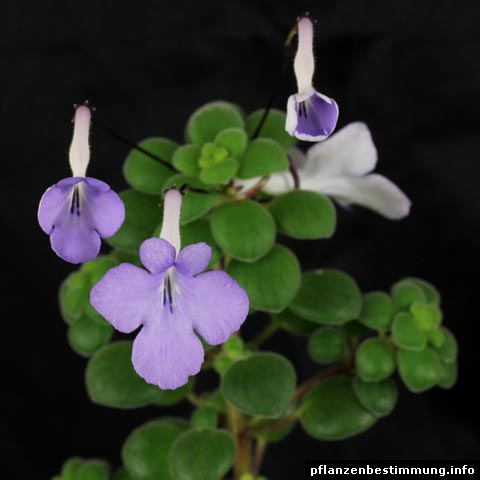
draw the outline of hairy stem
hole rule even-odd
[[[323,381],[327,379],[347,372],[350,370],[350,366],[342,364],[335,367],[329,370],[324,371],[308,380],[298,387],[294,395],[293,400],[295,401],[299,400],[312,389]]]
[[[252,465],[252,440],[249,432],[244,429],[244,417],[242,412],[230,403],[228,401],[227,406],[227,416],[228,426],[231,432],[235,435],[236,439],[237,452],[234,465],[234,480],[239,480],[243,474],[251,473]]]

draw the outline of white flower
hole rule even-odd
[[[401,219],[409,214],[411,203],[407,196],[392,182],[384,176],[372,172],[377,164],[377,151],[368,128],[363,122],[354,122],[345,127],[325,141],[314,145],[305,153],[296,148],[290,150],[289,155],[292,161],[292,165],[297,172],[301,189],[317,192],[329,196],[343,206],[352,205],[359,205],[370,209],[392,220]],[[264,192],[275,196],[295,189],[295,179],[290,171],[272,174],[263,188]],[[249,180],[247,185],[245,181],[235,181],[245,189],[258,182],[259,178]]]

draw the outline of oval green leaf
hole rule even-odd
[[[397,355],[400,377],[408,389],[416,393],[422,392],[436,385],[441,378],[442,374],[442,366],[438,356],[432,349],[428,348],[421,351],[415,351],[400,349]]]
[[[216,243],[211,232],[209,220],[204,219],[199,219],[181,227],[181,247],[183,248],[188,245],[203,242],[207,243],[212,249],[212,256],[209,264],[209,268],[212,268],[218,260],[221,254],[221,250]]]
[[[362,342],[356,352],[356,359],[355,363],[359,377],[363,380],[369,382],[377,382],[385,379],[393,373],[396,366],[394,350],[382,340],[377,338],[371,338]]]
[[[240,160],[240,166],[237,177],[241,179],[247,179],[267,175],[276,172],[288,170],[289,165],[287,155],[281,146],[273,140],[265,138],[261,138],[251,141]]]
[[[362,406],[375,415],[381,417],[388,415],[392,412],[398,399],[398,389],[395,383],[390,379],[379,382],[365,382],[359,378],[356,377],[353,382],[354,391],[358,399]]]
[[[361,405],[354,392],[351,379],[343,376],[327,379],[312,390],[305,396],[302,406],[301,423],[306,432],[316,439],[328,441],[344,439],[360,433],[371,427],[376,422],[376,417]]]
[[[177,440],[173,446],[170,457],[171,467],[175,480],[218,480],[224,476],[230,469],[233,463],[235,457],[236,451],[235,441],[231,434],[223,430],[205,429],[193,429],[182,434]]]
[[[315,331],[318,327],[318,324],[305,320],[295,315],[290,309],[286,309],[272,316],[275,323],[279,325],[283,329],[291,333],[302,335],[308,335]]]
[[[230,156],[234,158],[239,158],[244,152],[247,146],[248,142],[248,138],[246,133],[244,129],[238,128],[227,128],[218,133],[215,138],[215,142],[216,146],[226,148],[228,151]]]
[[[416,350],[423,350],[427,345],[427,337],[418,327],[413,316],[405,312],[400,312],[394,318],[392,330],[392,339],[394,344],[405,349]]]
[[[336,214],[335,207],[328,197],[314,192],[295,190],[276,197],[270,205],[270,210],[278,227],[279,231],[294,238],[305,239],[311,239],[328,238],[332,236],[335,230],[336,222]]]
[[[201,151],[200,147],[196,145],[187,144],[178,148],[173,156],[172,161],[173,164],[177,170],[186,175],[193,176],[197,176],[200,170],[199,164],[198,164]]]
[[[88,357],[92,355],[103,346],[110,341],[113,334],[113,327],[104,320],[102,325],[97,321],[90,319],[88,316],[84,315],[69,326],[67,337],[70,345],[73,350],[80,355]]]
[[[290,135],[285,131],[286,117],[286,113],[276,109],[271,109],[263,125],[258,134],[258,138],[268,138],[276,141],[286,150],[288,150],[294,146],[297,142],[296,138]],[[251,113],[247,118],[246,123],[246,129],[250,138],[252,137],[260,123],[266,109],[262,109]]]
[[[397,308],[400,309],[406,310],[410,309],[411,305],[417,302],[426,303],[426,297],[422,288],[415,282],[407,279],[403,279],[393,285],[391,289],[391,293],[394,302]]]
[[[125,467],[130,475],[136,480],[173,480],[174,477],[171,475],[169,459],[173,444],[177,438],[182,433],[182,429],[170,423],[163,422],[160,420],[149,422],[137,428],[129,435],[124,444],[122,450],[122,459]]]
[[[338,361],[345,357],[348,351],[347,339],[344,332],[333,327],[323,327],[318,329],[309,337],[308,344],[308,352],[311,359],[320,364],[330,364]]]
[[[155,159],[138,150],[134,150],[129,153],[123,167],[123,171],[125,179],[132,187],[141,192],[160,195],[162,193],[163,185],[167,179],[175,173],[173,169],[161,163]],[[147,151],[169,163],[170,163],[173,153],[178,146],[176,143],[164,138],[150,138],[140,142],[139,146]]]
[[[284,246],[276,245],[267,255],[253,263],[246,263],[234,260],[228,265],[227,272],[245,289],[250,301],[250,308],[270,312],[280,312],[288,306],[299,289],[301,275],[299,262],[294,254]]]
[[[296,384],[296,375],[292,364],[285,358],[280,355],[272,353],[259,353],[237,361],[230,366],[225,373],[222,380],[222,391],[226,399],[242,411],[252,415],[259,415],[267,417],[277,417],[284,413],[288,406],[294,393]]]
[[[361,315],[360,313],[359,321],[370,328],[378,331],[385,332],[390,329],[395,311],[395,308],[392,300],[390,296],[383,292],[371,292],[363,296]]]
[[[316,323],[325,324],[339,325],[358,317],[361,307],[361,295],[357,285],[353,279],[345,273],[333,270],[319,270],[304,274],[302,278],[300,290],[289,307],[292,311],[301,317]]]
[[[168,405],[179,400],[188,393],[191,383],[176,390],[163,391],[156,386],[148,384],[140,377],[135,372],[131,362],[132,343],[127,341],[112,343],[97,351],[88,363],[86,371],[86,385],[88,394],[93,402],[101,405],[123,409],[139,407],[154,403],[164,405]]]
[[[261,205],[251,200],[226,203],[216,208],[211,217],[211,230],[217,244],[227,253],[237,259],[252,262],[266,255],[273,247],[276,233],[274,221],[269,212]]]
[[[445,338],[441,345],[433,348],[442,360],[447,363],[451,363],[456,361],[458,353],[458,345],[456,340],[453,334],[445,327],[441,327],[439,330],[443,332]]]
[[[237,160],[233,158],[227,158],[221,162],[208,168],[202,169],[200,173],[199,177],[201,181],[207,184],[225,184],[229,182],[235,175],[238,169],[239,165]]]
[[[144,240],[151,237],[152,233],[162,217],[162,209],[160,208],[161,198],[157,196],[149,195],[131,190],[127,190],[120,193],[120,197],[124,203],[126,214],[124,223],[118,232],[113,236],[105,240],[112,246],[126,250],[137,251]]]
[[[214,140],[218,133],[227,128],[244,128],[244,119],[238,106],[224,101],[215,101],[206,104],[196,110],[190,117],[187,123],[186,130],[186,137],[187,141],[200,145]]]

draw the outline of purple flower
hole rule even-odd
[[[205,243],[192,244],[180,250],[179,222],[182,196],[178,190],[172,189],[165,194],[164,217],[160,238],[152,238],[144,241],[140,248],[141,261],[148,271],[130,264],[124,263],[110,270],[91,290],[90,301],[94,308],[100,313],[119,331],[129,333],[143,325],[133,344],[132,361],[136,372],[149,383],[157,385],[163,389],[175,389],[187,383],[189,376],[199,373],[204,357],[204,351],[201,341],[195,334],[194,329],[211,345],[221,344],[240,328],[248,313],[249,301],[245,291],[227,273],[217,270],[201,273],[208,265],[211,255],[211,248]]]
[[[69,158],[73,176],[62,180],[48,189],[41,199],[38,212],[38,221],[44,232],[50,235],[51,245],[56,254],[66,261],[76,264],[81,263],[94,259],[99,254],[101,243],[101,238],[107,238],[115,234],[124,221],[125,211],[123,203],[117,194],[111,190],[107,184],[99,180],[85,176],[90,156],[88,139],[91,115],[91,109],[85,104],[77,107],[75,113],[73,138],[70,149]]]
[[[334,130],[338,119],[338,106],[334,100],[316,91],[313,87],[312,82],[315,66],[313,50],[313,22],[308,16],[303,16],[298,21],[297,27],[298,31],[298,48],[294,63],[294,67],[298,88],[298,93],[289,97],[287,107],[286,131],[291,135],[301,140],[312,141],[321,141],[327,138]]]

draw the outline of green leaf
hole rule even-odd
[[[258,138],[269,138],[274,140],[280,144],[285,150],[288,150],[294,146],[297,142],[296,138],[291,136],[285,131],[286,117],[285,112],[275,109],[271,109],[259,133]],[[250,138],[252,137],[263,116],[265,109],[261,109],[254,112],[249,115],[246,121],[246,129]]]
[[[106,240],[111,246],[126,250],[137,251],[144,240],[151,237],[152,233],[156,226],[162,218],[162,210],[160,207],[161,197],[149,195],[131,190],[127,190],[120,193],[120,196],[125,205],[126,215],[125,220],[121,228],[114,236],[107,239]]]
[[[218,147],[222,147],[227,149],[231,157],[235,158],[239,158],[244,152],[247,146],[248,142],[248,138],[246,133],[244,129],[238,128],[227,128],[218,133],[215,139],[215,143]]]
[[[88,276],[90,285],[92,286],[96,283],[112,268],[118,265],[119,263],[118,259],[112,256],[100,255],[95,259],[85,263],[81,267],[80,271]]]
[[[230,366],[234,361],[231,357],[225,354],[220,354],[215,357],[214,364],[215,371],[220,375],[223,375]]]
[[[223,348],[226,354],[232,358],[236,358],[242,354],[245,346],[243,341],[238,335],[233,335],[224,343]]]
[[[182,434],[174,444],[170,457],[171,467],[175,480],[218,480],[226,474],[230,469],[233,463],[235,457],[236,451],[235,441],[231,434],[223,430],[205,429],[193,429]]]
[[[362,406],[375,415],[381,417],[388,415],[393,411],[398,399],[398,389],[395,383],[390,379],[379,382],[365,382],[359,378],[355,378],[353,382],[354,391],[358,399]]]
[[[353,436],[366,430],[374,424],[377,417],[365,409],[357,399],[352,386],[352,380],[346,376],[328,378],[313,389],[305,396],[302,406],[301,423],[306,432],[316,439],[328,441],[344,439]]]
[[[441,329],[436,329],[438,330],[434,330],[426,332],[426,334],[428,341],[433,347],[438,348],[442,346],[446,338],[446,336],[443,330]]]
[[[286,308],[295,296],[300,286],[300,265],[295,255],[285,247],[277,245],[265,256],[254,263],[246,263],[234,260],[228,265],[227,272],[245,289],[250,301],[250,307],[254,309],[271,312],[279,312]]]
[[[149,156],[135,149],[130,151],[123,167],[124,177],[129,184],[138,191],[150,194],[161,194],[165,181],[174,174],[174,170],[166,166]],[[170,163],[173,153],[178,146],[176,143],[164,138],[150,138],[141,142],[139,146],[156,156]]]
[[[205,104],[195,111],[190,117],[187,123],[185,136],[188,142],[194,143],[198,145],[203,145],[204,143],[213,141],[219,132],[227,128],[244,128],[244,120],[239,108],[235,105],[224,101],[216,101]]]
[[[457,381],[458,375],[458,367],[456,362],[448,363],[442,362],[441,367],[441,373],[440,378],[438,382],[438,386],[445,389],[449,389],[453,387]]]
[[[197,176],[200,171],[199,161],[201,150],[198,145],[194,145],[188,144],[178,148],[172,158],[172,162],[176,169],[185,174],[193,176]]]
[[[296,376],[294,368],[288,360],[280,355],[272,353],[257,353],[233,363],[225,373],[222,382],[222,390],[225,398],[242,411],[252,415],[259,415],[267,417],[277,417],[283,414],[287,408],[294,393],[296,384]]]
[[[382,340],[377,338],[372,338],[363,341],[357,350],[355,363],[359,377],[363,380],[369,382],[377,382],[383,380],[391,375],[394,371],[396,366],[394,353],[393,349]]]
[[[174,441],[182,434],[182,429],[172,424],[162,422],[162,420],[149,422],[136,429],[129,435],[124,444],[122,450],[122,459],[125,466],[130,475],[136,480],[172,480],[175,478],[171,475],[169,459]]]
[[[239,167],[238,161],[233,158],[228,158],[217,164],[208,168],[202,169],[199,177],[201,181],[207,184],[225,184],[229,182],[235,175]]]
[[[300,290],[289,307],[292,311],[301,317],[310,321],[322,324],[340,325],[359,316],[361,305],[361,294],[354,280],[346,274],[338,271],[326,269],[305,273],[302,277]]]
[[[348,351],[347,339],[344,332],[332,327],[322,327],[317,330],[309,337],[308,346],[308,352],[311,359],[320,364],[330,364],[338,361],[345,357]]]
[[[275,172],[288,170],[289,165],[287,156],[282,147],[276,141],[265,138],[259,138],[250,142],[245,152],[240,160],[240,166],[237,177],[241,179],[247,179],[270,174]]]
[[[431,304],[427,304],[419,302],[414,302],[410,307],[410,311],[412,314],[418,327],[422,330],[427,331],[431,331],[437,329],[440,325],[442,321],[442,313],[438,306]]]
[[[404,279],[396,283],[392,286],[391,293],[394,302],[397,308],[401,309],[408,310],[413,303],[417,302],[426,303],[426,297],[424,293],[422,288],[415,282],[408,280]]]
[[[291,423],[279,428],[275,428],[275,430],[266,430],[262,432],[261,430],[253,433],[254,437],[262,440],[269,443],[274,443],[279,442],[289,435],[295,427],[295,422]],[[276,419],[271,419],[266,418],[255,422],[255,429],[265,428],[279,421]],[[256,477],[255,480],[257,480],[261,477]]]
[[[102,460],[89,460],[83,462],[81,466],[77,469],[73,477],[73,480],[109,480],[110,476],[110,467],[108,463]]]
[[[199,219],[181,227],[181,244],[182,248],[195,243],[206,242],[212,249],[212,256],[209,264],[209,268],[212,268],[216,263],[221,255],[221,251],[215,241],[211,232],[209,220]]]
[[[309,239],[328,238],[332,236],[335,230],[336,222],[336,212],[332,202],[326,196],[313,192],[307,191],[295,190],[276,197],[271,204],[270,209],[279,230],[281,232],[294,238],[305,239]]]
[[[418,278],[410,277],[405,279],[406,280],[414,283],[419,286],[422,290],[425,296],[428,303],[432,303],[439,306],[441,302],[441,297],[438,291],[433,285],[426,281]]]
[[[220,247],[227,253],[237,259],[252,262],[264,256],[272,249],[275,239],[275,223],[269,212],[261,205],[251,200],[226,203],[216,208],[211,217],[211,228],[213,236]]]
[[[72,324],[82,316],[84,306],[89,300],[90,291],[91,287],[88,275],[82,272],[74,272],[67,277],[61,284],[59,292],[59,306],[62,317],[67,324]]]
[[[78,472],[81,467],[83,463],[83,459],[79,457],[73,457],[64,462],[61,471],[61,476],[62,480],[74,480],[76,472]]]
[[[433,349],[445,363],[450,363],[455,362],[458,354],[458,345],[456,340],[453,334],[445,327],[441,327],[440,330],[444,333],[445,337],[444,341],[441,346]]]
[[[417,393],[422,392],[436,385],[441,378],[442,372],[442,366],[438,355],[432,349],[428,348],[421,351],[416,351],[400,349],[397,354],[397,358],[400,376],[403,382],[410,391]]]
[[[390,296],[383,292],[371,292],[363,296],[362,308],[359,321],[370,328],[384,333],[390,329],[395,311],[395,308],[392,300]]]
[[[87,391],[92,401],[101,405],[123,409],[139,407],[153,403],[169,405],[173,400],[178,401],[189,391],[190,386],[172,391],[163,391],[156,386],[148,384],[140,377],[135,372],[131,362],[132,343],[125,341],[110,344],[97,351],[88,363],[86,371],[86,381]]]
[[[353,341],[357,342],[363,337],[370,334],[371,332],[365,325],[356,320],[352,320],[342,325],[342,327],[348,337],[351,337]]]
[[[400,312],[395,317],[392,330],[392,339],[395,345],[406,349],[415,350],[423,350],[427,344],[427,337],[418,327],[413,316],[405,312]]]
[[[215,409],[208,407],[204,407],[198,409],[194,411],[191,417],[191,424],[193,428],[216,428],[218,419],[218,415]]]
[[[302,335],[308,335],[313,332],[318,328],[318,324],[305,320],[295,315],[290,309],[286,309],[272,316],[273,320],[283,329],[291,333]]]
[[[127,262],[125,263],[130,263],[134,265],[140,266],[142,265],[139,256],[138,252],[134,252],[116,249],[111,252],[111,255],[115,257],[120,263]]]
[[[110,324],[106,322],[102,325],[86,316],[83,316],[70,325],[68,331],[68,341],[72,349],[77,353],[86,357],[90,356],[107,343],[109,342],[113,334],[113,328]]]
[[[185,225],[204,216],[212,209],[221,202],[221,198],[220,194],[212,191],[212,193],[196,193],[187,189],[187,193],[183,196],[181,216],[180,221],[181,225]],[[212,190],[212,186],[205,184],[197,179],[183,175],[175,175],[168,180],[165,185],[165,188],[169,188],[174,185],[179,188],[186,184],[199,189],[207,190]]]
[[[202,403],[206,406],[215,409],[217,412],[224,413],[226,412],[226,403],[223,395],[220,390],[215,390],[217,391],[203,393],[201,396]]]

